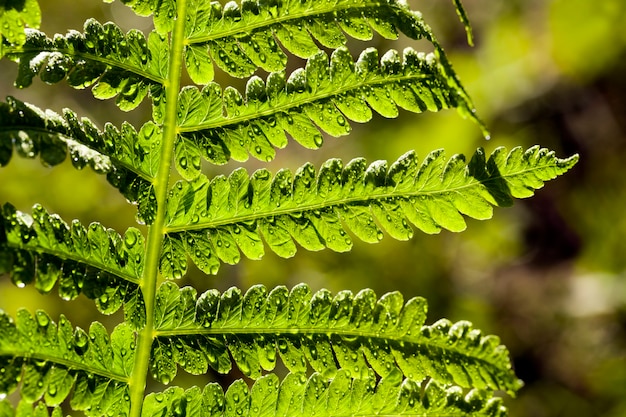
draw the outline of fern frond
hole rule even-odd
[[[351,379],[348,372],[341,370],[331,382],[316,372],[308,378],[302,374],[290,373],[281,381],[276,375],[270,374],[258,379],[250,389],[243,380],[236,380],[225,393],[217,383],[209,384],[203,389],[196,387],[187,390],[177,387],[169,388],[163,392],[147,395],[141,417],[154,417],[166,415],[184,415],[202,417],[239,416],[244,417],[305,417],[313,415],[323,417],[379,416],[384,415],[407,416],[458,416],[505,417],[507,412],[500,398],[495,398],[479,390],[471,390],[465,395],[458,387],[445,388],[432,381],[422,384],[403,378],[399,372],[392,373],[379,381],[371,374],[365,379]]]
[[[123,123],[121,130],[109,123],[105,124],[104,131],[99,130],[88,118],[80,118],[72,111],[66,108],[61,116],[50,110],[44,111],[31,104],[26,103],[9,96],[6,103],[0,101],[0,167],[5,165],[10,161],[13,146],[21,157],[34,158],[38,154],[45,165],[54,166],[64,161],[69,151],[73,165],[80,170],[88,164],[98,173],[109,173],[121,168],[129,170],[148,181],[153,181],[158,167],[158,159],[150,154],[159,151],[161,130],[152,122],[146,123],[138,133],[130,123]]]
[[[116,103],[122,110],[129,111],[137,107],[149,91],[155,97],[160,98],[164,95],[162,85],[167,78],[168,64],[168,44],[166,39],[153,32],[146,39],[143,33],[137,30],[132,30],[125,34],[113,23],[109,22],[103,25],[93,19],[85,21],[84,32],[71,31],[64,35],[56,35],[52,40],[43,33],[35,30],[28,31],[25,43],[19,46],[7,47],[5,51],[9,58],[19,61],[16,86],[21,88],[28,87],[35,76],[39,76],[44,82],[51,84],[66,79],[69,85],[76,88],[85,88],[93,85],[92,92],[96,98],[105,99],[116,97]]]
[[[430,31],[418,14],[410,11],[406,4],[396,1],[367,1],[355,2],[350,0],[286,2],[243,1],[239,4],[230,2],[222,8],[219,3],[194,0],[188,9],[188,24],[186,28],[187,45],[185,52],[188,72],[196,83],[205,84],[213,79],[212,62],[230,75],[237,77],[251,76],[259,67],[269,72],[285,70],[287,56],[278,45],[277,40],[286,51],[302,58],[309,58],[320,51],[315,41],[327,48],[338,48],[347,42],[346,36],[361,40],[370,40],[375,32],[388,39],[397,39],[398,30],[415,39],[430,38]]]
[[[328,3],[310,0],[298,2],[270,2],[256,1],[228,2],[225,6],[204,0],[192,0],[187,7],[185,33],[186,40],[185,59],[187,69],[193,81],[199,84],[205,84],[213,80],[213,63],[229,74],[238,77],[250,77],[259,67],[269,72],[284,70],[288,58],[278,45],[278,40],[285,50],[303,58],[308,58],[320,51],[315,41],[328,48],[336,48],[346,43],[346,36],[362,40],[370,40],[375,32],[388,39],[396,39],[399,31],[414,39],[432,38],[430,30],[419,14],[411,11],[405,3],[398,1],[366,1],[336,0]],[[141,15],[154,14],[155,27],[159,33],[164,34],[172,30],[176,9],[174,1],[137,1],[123,1]]]
[[[414,112],[433,111],[449,108],[463,108],[464,113],[471,112],[469,102],[464,99],[462,90],[449,84],[448,77],[434,55],[425,55],[406,48],[402,59],[396,50],[387,52],[379,62],[377,50],[370,48],[365,50],[355,64],[347,48],[341,47],[333,52],[330,61],[323,51],[308,60],[306,68],[294,71],[286,81],[284,73],[271,73],[265,83],[258,77],[252,77],[247,84],[245,100],[234,88],[221,89],[216,83],[210,83],[200,91],[193,86],[182,90],[179,97],[180,107],[178,117],[179,140],[186,141],[179,146],[188,148],[194,143],[209,161],[219,164],[225,163],[230,158],[240,161],[246,160],[249,154],[260,160],[271,160],[275,154],[274,147],[283,148],[287,145],[286,132],[306,148],[319,148],[322,143],[321,130],[335,137],[348,134],[351,128],[348,119],[358,122],[368,122],[372,116],[372,109],[386,117],[398,117],[398,107]],[[192,173],[179,169],[188,179],[198,174],[199,168]]]
[[[35,28],[39,27],[41,20],[41,12],[37,0],[24,0],[20,2],[3,2],[0,6],[0,57],[4,56],[4,51],[3,44],[5,39],[12,44],[22,44],[27,40],[24,32],[26,27]]]
[[[58,406],[69,397],[72,409],[84,411],[86,416],[121,415],[127,414],[129,409],[128,382],[134,359],[135,335],[127,324],[118,325],[109,337],[105,328],[98,322],[92,323],[88,333],[79,328],[73,329],[70,322],[62,315],[57,326],[44,311],[39,310],[33,316],[25,310],[19,310],[15,323],[5,312],[0,312],[0,366],[2,373],[0,392],[11,393],[19,387],[22,399],[30,403],[41,400],[50,407]]]
[[[0,273],[9,273],[14,284],[21,287],[34,282],[35,287],[42,293],[49,293],[58,282],[59,295],[65,300],[74,299],[81,293],[94,300],[99,310],[107,314],[112,314],[124,304],[126,320],[138,329],[145,323],[144,300],[138,284],[143,270],[144,238],[138,229],[130,228],[123,237],[112,230],[107,230],[101,225],[93,222],[87,229],[75,220],[70,227],[57,215],[50,215],[39,205],[34,206],[32,217],[16,210],[10,204],[5,204],[0,215]]]
[[[168,203],[164,252],[161,261],[161,270],[167,278],[181,277],[186,271],[188,255],[202,271],[215,275],[221,262],[234,264],[240,261],[240,250],[247,258],[258,259],[265,254],[261,236],[272,251],[283,257],[292,257],[296,251],[295,241],[307,250],[319,250],[327,247],[338,252],[350,250],[353,242],[347,231],[366,242],[374,243],[383,238],[382,228],[392,237],[402,240],[410,239],[414,233],[410,223],[426,233],[438,233],[442,228],[460,232],[467,226],[462,215],[478,219],[487,219],[492,216],[493,206],[509,206],[515,198],[527,198],[546,181],[566,172],[576,163],[578,156],[560,160],[553,152],[534,146],[525,151],[518,146],[509,153],[503,148],[496,149],[487,161],[483,150],[479,149],[468,164],[462,155],[456,155],[447,162],[443,151],[434,151],[420,165],[414,152],[405,154],[389,167],[384,161],[377,161],[368,166],[364,159],[355,159],[345,166],[337,159],[328,160],[317,173],[311,164],[304,165],[293,175],[289,170],[281,170],[274,177],[265,169],[256,171],[250,178],[245,170],[237,169],[229,177],[219,176],[210,180],[203,176],[192,182],[178,182],[172,190]]]
[[[316,371],[331,379],[341,369],[348,370],[353,377],[367,376],[370,366],[379,376],[386,377],[398,367],[408,379],[419,381],[430,378],[442,384],[493,390],[502,390],[514,394],[521,384],[512,372],[507,350],[495,336],[484,336],[468,322],[453,323],[443,319],[430,326],[424,326],[426,315],[426,301],[421,298],[410,299],[405,306],[400,292],[389,293],[378,300],[372,290],[363,290],[355,296],[347,290],[333,296],[326,289],[313,294],[306,285],[298,285],[290,292],[282,285],[268,293],[264,286],[254,286],[243,295],[237,288],[232,288],[220,295],[216,290],[205,292],[194,304],[195,290],[188,287],[181,290],[170,281],[159,288],[155,310],[155,339],[152,352],[152,371],[156,379],[169,381],[176,375],[176,363],[191,374],[205,374],[209,366],[221,373],[230,372],[229,352],[238,367],[247,377],[259,378],[263,370],[271,371],[275,367],[278,353],[287,368],[294,373],[307,372],[307,363]]]
[[[75,113],[66,109],[62,117],[50,110],[44,111],[30,104],[24,103],[11,97],[7,97],[7,103],[0,102],[0,167],[8,164],[15,148],[17,155],[28,158],[34,158],[38,156],[45,165],[53,166],[63,162],[69,152],[72,164],[78,170],[90,165],[96,173],[106,174],[108,182],[120,191],[130,201],[139,205],[138,217],[147,223],[151,223],[156,211],[152,184],[158,168],[162,129],[149,121],[137,132],[130,124],[124,123],[120,130],[108,122],[102,132],[87,118],[79,119]]]

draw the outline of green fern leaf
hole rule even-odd
[[[368,122],[372,116],[372,109],[386,117],[397,117],[399,107],[413,112],[436,111],[448,108],[462,109],[462,114],[472,114],[471,105],[464,97],[464,92],[450,82],[449,77],[433,55],[424,55],[407,48],[402,59],[396,51],[389,51],[378,63],[378,52],[374,49],[366,49],[355,64],[347,49],[341,47],[334,51],[329,61],[326,53],[320,52],[309,59],[305,68],[294,71],[286,81],[283,73],[271,73],[265,83],[258,77],[252,77],[248,82],[244,99],[238,91],[229,87],[223,91],[216,83],[210,83],[201,91],[194,87],[185,88],[180,92],[178,120],[180,148],[189,149],[193,143],[201,150],[204,157],[213,163],[223,164],[230,158],[240,161],[246,160],[249,154],[260,160],[272,160],[276,154],[274,148],[283,148],[287,143],[285,131],[306,148],[319,148],[322,143],[321,130],[335,137],[348,134],[351,130],[348,118],[357,122]],[[197,167],[192,173],[184,167],[179,171],[188,179],[200,173]]]
[[[251,76],[259,67],[269,72],[284,70],[288,56],[278,46],[277,41],[290,53],[308,59],[320,51],[315,41],[328,48],[338,48],[346,43],[346,35],[359,40],[370,40],[375,32],[389,39],[397,39],[398,30],[415,39],[425,38],[431,39],[430,29],[423,22],[419,14],[410,11],[402,1],[377,1],[355,2],[347,0],[339,0],[331,2],[308,1],[296,2],[280,2],[242,1],[240,5],[232,1],[222,7],[219,3],[194,0],[188,7],[188,23],[185,28],[187,46],[185,51],[188,71],[196,83],[205,84],[212,80],[213,73],[209,68],[211,60],[210,55],[217,66],[231,75],[238,77]],[[204,72],[198,69],[207,67],[208,71]],[[197,56],[205,57],[198,61]]]
[[[7,2],[3,2],[0,6],[0,57],[4,56],[4,39],[12,44],[22,44],[26,41],[25,27],[35,28],[39,27],[41,20],[41,12],[37,0],[25,0],[20,2],[11,1]]]
[[[328,416],[344,417],[358,415],[364,416],[385,415],[410,416],[478,416],[503,417],[507,414],[500,398],[491,397],[478,390],[473,390],[464,395],[457,387],[445,388],[432,381],[420,384],[408,379],[403,380],[400,372],[394,372],[377,382],[373,374],[364,379],[351,379],[348,371],[340,371],[331,382],[316,372],[308,378],[302,374],[289,373],[281,382],[275,374],[263,375],[250,389],[243,380],[236,380],[225,393],[218,384],[211,383],[202,390],[196,386],[188,390],[177,387],[169,388],[162,393],[154,393],[147,396],[141,417],[153,417],[165,415],[191,415],[200,417],[231,416],[251,417]]]
[[[180,290],[174,283],[165,283],[158,289],[155,325],[156,336],[152,352],[153,374],[156,379],[170,381],[176,376],[176,363],[191,374],[205,374],[209,366],[222,374],[230,371],[229,353],[240,370],[249,377],[259,378],[263,370],[270,371],[275,368],[278,354],[290,372],[306,372],[308,363],[313,369],[328,378],[334,378],[339,369],[348,370],[353,377],[367,376],[370,368],[384,378],[398,368],[410,379],[420,381],[428,377],[440,383],[491,390],[504,390],[512,394],[520,387],[512,371],[507,352],[495,336],[484,336],[467,322],[451,323],[447,320],[441,320],[430,326],[424,326],[426,315],[426,301],[418,297],[404,304],[400,293],[389,293],[378,300],[371,289],[354,295],[345,290],[334,297],[326,290],[313,294],[306,285],[298,285],[290,292],[284,287],[277,287],[268,294],[264,286],[254,286],[243,295],[234,287],[220,295],[214,290],[206,292],[194,304],[195,290],[188,288]]]
[[[47,406],[56,407],[68,397],[73,410],[83,410],[86,416],[119,415],[129,412],[128,381],[134,359],[134,333],[127,324],[118,325],[109,338],[104,326],[96,322],[91,325],[88,333],[78,328],[73,331],[71,323],[62,315],[57,326],[46,313],[40,310],[33,316],[25,310],[19,310],[16,323],[5,312],[0,312],[0,366],[3,370],[1,391],[10,393],[19,388],[23,400],[29,403],[42,400]]]
[[[0,122],[2,126],[0,133],[0,167],[9,163],[14,146],[20,156],[34,158],[38,153],[44,165],[53,166],[64,161],[69,150],[72,163],[78,170],[87,165],[91,166],[96,172],[103,173],[115,172],[116,168],[129,170],[148,181],[153,181],[158,167],[158,159],[150,155],[160,148],[161,129],[151,122],[146,123],[138,133],[130,124],[124,123],[120,130],[108,122],[105,126],[104,131],[100,131],[88,118],[80,118],[72,111],[67,108],[61,116],[49,110],[43,111],[35,106],[24,103],[12,97],[7,97],[7,103],[0,102]]]
[[[353,247],[348,231],[364,242],[375,243],[383,237],[382,228],[395,239],[406,240],[414,235],[410,223],[426,233],[438,233],[442,228],[457,232],[465,229],[466,225],[463,215],[481,220],[491,218],[494,206],[509,206],[515,198],[527,198],[546,181],[564,173],[576,163],[578,156],[559,160],[553,152],[534,146],[525,151],[517,147],[507,154],[504,148],[497,148],[487,162],[482,148],[478,150],[468,164],[460,154],[446,161],[443,151],[432,152],[420,165],[413,151],[406,154],[388,168],[384,161],[377,161],[368,166],[363,159],[353,160],[344,167],[340,160],[333,159],[324,164],[317,175],[309,163],[292,175],[288,170],[281,170],[272,178],[267,170],[256,171],[250,178],[242,168],[227,177],[219,176],[210,181],[202,176],[191,182],[178,182],[170,194],[166,221],[168,257],[161,257],[161,271],[169,278],[183,276],[185,269],[186,254],[205,272],[215,274],[221,262],[234,264],[240,261],[240,252],[252,259],[259,259],[264,254],[261,236],[272,251],[283,257],[293,256],[297,249],[294,241],[307,250],[319,250],[327,247],[340,253]]]
[[[106,314],[112,314],[125,304],[126,320],[136,328],[141,328],[145,322],[145,316],[143,296],[138,285],[143,271],[144,237],[137,229],[131,228],[122,237],[111,230],[105,230],[99,223],[92,223],[87,229],[75,220],[70,227],[58,216],[49,214],[40,206],[34,206],[32,217],[16,210],[7,203],[2,209],[0,220],[0,273],[9,273],[14,284],[21,287],[33,282],[38,291],[45,294],[50,292],[58,282],[58,294],[65,300],[74,299],[81,293],[94,300],[99,310]]]
[[[100,131],[89,119],[83,118],[79,120],[78,116],[70,110],[65,110],[63,117],[49,110],[44,112],[36,107],[8,96],[7,103],[0,103],[0,167],[8,164],[15,148],[17,155],[28,158],[39,156],[44,165],[53,166],[63,162],[69,153],[73,167],[81,169],[88,165],[95,171],[107,175],[108,182],[119,190],[130,201],[139,205],[139,217],[143,222],[151,223],[156,212],[152,183],[156,174],[159,161],[158,155],[162,130],[152,122],[146,123],[138,132],[129,124],[125,122],[119,130],[109,123],[105,125],[104,131]]]
[[[8,57],[19,62],[16,86],[21,88],[28,87],[35,76],[39,76],[45,83],[57,83],[66,78],[69,85],[76,88],[85,88],[93,85],[92,92],[96,98],[105,99],[117,97],[116,103],[122,110],[129,111],[137,107],[150,91],[154,97],[159,97],[163,94],[162,85],[167,78],[168,60],[168,45],[165,39],[153,31],[146,40],[143,33],[137,30],[132,30],[125,35],[118,26],[110,22],[103,25],[92,18],[85,22],[84,33],[72,31],[65,35],[57,35],[52,39],[48,38],[41,32],[33,30],[28,32],[24,45],[6,48],[5,52]]]

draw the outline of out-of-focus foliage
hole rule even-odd
[[[408,0],[429,18],[492,134],[492,141],[486,144],[474,126],[449,113],[417,118],[402,117],[392,124],[369,124],[367,129],[353,126],[364,139],[338,144],[341,140],[329,139],[325,149],[314,153],[292,148],[279,152],[275,165],[297,167],[304,158],[318,165],[331,155],[348,160],[356,156],[393,160],[411,148],[424,157],[434,143],[450,152],[471,152],[478,144],[490,151],[499,145],[538,144],[562,151],[558,154],[581,153],[581,162],[571,175],[551,185],[529,203],[498,212],[492,221],[479,226],[471,220],[463,235],[418,236],[406,244],[389,239],[376,246],[358,243],[349,257],[327,251],[308,256],[304,253],[287,261],[268,253],[263,263],[243,260],[239,267],[224,267],[220,280],[207,283],[204,275],[189,278],[197,287],[210,286],[225,289],[235,284],[244,287],[261,282],[270,286],[308,281],[315,290],[325,286],[333,291],[370,287],[380,293],[398,288],[408,297],[419,294],[428,298],[433,316],[468,317],[478,326],[501,334],[511,351],[518,374],[527,384],[509,410],[512,416],[622,416],[626,414],[626,261],[624,241],[626,234],[626,177],[621,172],[626,152],[626,30],[626,3],[622,0],[515,0],[503,2],[475,0],[465,5],[474,25],[475,49],[467,49],[464,31],[450,20],[451,6],[445,2]],[[87,172],[58,169],[48,172],[36,163],[14,164],[0,171],[0,196],[26,211],[44,195],[46,208],[68,219],[97,220],[120,231],[133,223],[134,213],[105,181]],[[85,15],[103,21],[114,18],[125,30],[135,26],[120,4],[113,3],[114,16],[96,2],[59,1],[42,3],[45,18],[42,29],[49,33],[81,28]],[[93,103],[89,91],[82,98],[69,98],[69,88],[59,85],[42,90],[46,96],[30,100],[35,88],[19,93],[19,98],[59,112],[64,107],[80,108],[85,116],[106,114],[120,121],[130,116],[118,113],[112,102]],[[36,293],[0,286],[0,305],[9,312],[28,302],[57,316],[60,309]],[[79,312],[71,322],[88,327],[93,304],[78,298],[70,309]],[[19,177],[30,178],[39,174],[43,186],[36,192],[19,186]],[[0,68],[3,79],[12,80],[16,69],[3,63]],[[0,84],[0,97],[16,93],[5,83]],[[147,120],[148,108],[141,118],[138,111],[129,117]],[[375,37],[372,43],[379,47],[385,42]],[[68,187],[46,187],[47,181]]]

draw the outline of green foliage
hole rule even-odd
[[[497,149],[488,157],[479,148],[468,162],[460,154],[447,159],[441,150],[432,152],[422,162],[410,151],[393,163],[330,159],[317,170],[309,162],[295,172],[235,169],[230,175],[209,178],[202,173],[202,158],[213,164],[247,160],[249,155],[267,162],[292,138],[307,148],[320,148],[324,134],[339,136],[350,133],[349,121],[367,123],[375,112],[388,118],[399,116],[398,107],[417,113],[453,108],[482,127],[465,92],[438,42],[419,14],[400,1],[244,1],[222,5],[199,0],[124,0],[138,15],[152,15],[155,29],[147,36],[134,29],[125,34],[114,24],[87,20],[83,31],[49,37],[36,29],[40,13],[35,1],[4,2],[0,7],[2,55],[18,63],[17,87],[29,87],[36,76],[49,85],[64,80],[73,88],[90,88],[97,99],[115,98],[119,109],[132,111],[148,96],[154,118],[141,126],[104,124],[104,128],[68,109],[60,115],[10,97],[0,105],[0,166],[6,166],[14,156],[40,159],[45,166],[56,166],[69,157],[76,170],[89,165],[138,208],[137,221],[149,225],[147,237],[134,227],[121,234],[98,223],[67,222],[37,204],[29,215],[4,202],[0,218],[0,271],[19,287],[31,284],[44,295],[57,288],[61,299],[87,295],[104,315],[124,308],[124,320],[109,333],[101,323],[94,322],[87,331],[73,327],[63,315],[56,324],[45,311],[19,311],[15,319],[0,311],[0,416],[60,416],[69,408],[87,415],[173,416],[410,415],[506,415],[498,390],[514,395],[521,385],[512,369],[507,351],[496,336],[485,336],[465,320],[453,324],[445,318],[426,326],[426,301],[418,297],[405,302],[397,291],[377,298],[372,290],[312,293],[308,286],[264,288],[209,290],[198,297],[196,289],[164,280],[184,278],[189,257],[202,272],[216,275],[222,263],[237,264],[242,256],[259,260],[267,247],[282,257],[294,256],[296,249],[349,251],[354,237],[373,244],[387,234],[398,240],[410,239],[416,228],[427,233],[465,230],[465,217],[490,219],[494,206],[510,206],[515,198],[524,198],[577,163],[577,155],[563,160],[542,147]],[[428,40],[435,51],[429,55],[406,48],[403,54],[366,49],[355,62],[345,44],[348,37],[366,41],[375,33],[394,40],[400,31],[411,38]],[[180,369],[190,374],[230,373],[234,364],[244,377],[225,388],[211,382],[203,388],[170,387],[161,392],[146,393],[147,376],[170,385]],[[248,77],[245,94],[214,82],[214,65],[234,77]],[[288,53],[308,60],[305,66],[286,75]],[[466,14],[457,0],[456,9],[471,38]],[[21,395],[16,408],[3,397],[16,391]],[[194,85],[182,85],[184,67]],[[256,74],[259,69],[269,72],[265,82]]]
[[[10,43],[19,44],[23,44],[25,39],[24,30],[24,26],[38,27],[41,20],[40,9],[37,0],[4,0],[0,5],[0,35]],[[0,58],[3,54],[2,44],[0,45]]]
[[[237,264],[241,257],[238,247],[246,258],[259,259],[264,253],[261,235],[272,251],[283,257],[292,257],[297,249],[295,242],[307,250],[319,250],[327,247],[335,251],[342,252],[352,249],[352,240],[346,229],[359,239],[373,244],[384,238],[381,228],[394,238],[407,241],[414,234],[409,222],[426,233],[437,233],[443,228],[458,232],[467,228],[462,214],[478,219],[492,218],[492,205],[511,205],[513,197],[528,197],[547,180],[565,172],[576,162],[576,158],[560,160],[551,152],[537,146],[524,151],[518,147],[507,154],[503,148],[497,148],[487,162],[483,151],[479,149],[467,165],[460,154],[447,161],[442,150],[433,152],[420,164],[414,152],[409,152],[388,167],[386,162],[378,161],[368,166],[362,158],[351,161],[344,167],[340,160],[334,159],[324,163],[317,174],[311,163],[301,167],[294,176],[289,170],[281,170],[273,178],[267,170],[258,170],[250,178],[244,169],[237,169],[229,177],[217,176],[211,180],[202,176],[191,182],[181,181],[175,184],[170,194],[166,216],[165,248],[170,256],[162,259],[161,272],[168,278],[178,278],[185,273],[187,255],[206,273],[217,274],[220,263]]]

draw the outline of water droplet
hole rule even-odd
[[[137,234],[129,231],[128,230],[125,234],[124,238],[124,242],[127,248],[131,248],[134,247],[138,240],[137,238]]]
[[[46,313],[42,311],[37,311],[36,314],[36,318],[37,322],[40,327],[47,327],[50,322],[50,320]]]
[[[194,169],[199,170],[201,167],[201,158],[198,156],[193,156],[191,160],[192,165]]]
[[[74,348],[77,353],[81,355],[87,350],[89,339],[87,335],[84,330],[77,328],[74,334]]]

